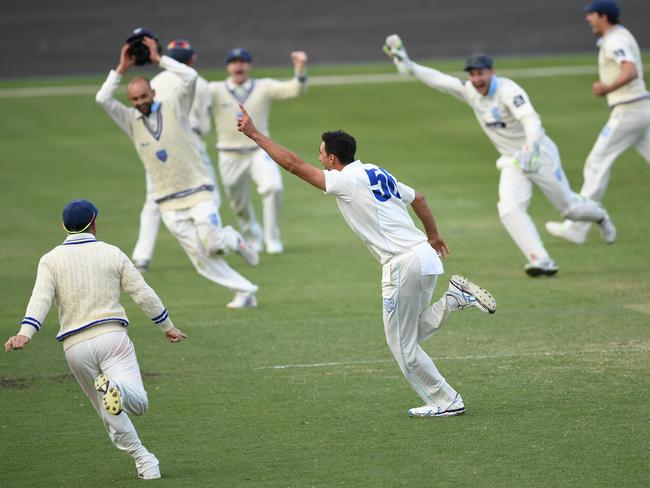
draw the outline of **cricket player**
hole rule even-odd
[[[607,187],[612,166],[617,157],[631,146],[650,164],[650,94],[646,89],[640,49],[631,32],[619,23],[620,9],[615,2],[608,0],[597,0],[585,7],[587,21],[598,38],[599,53],[598,58],[599,80],[593,83],[592,89],[594,96],[606,98],[611,114],[605,126],[600,133],[586,161],[583,173],[584,179],[581,193],[584,197],[599,201],[603,199]],[[584,244],[587,239],[590,226],[589,222],[576,222],[570,217],[563,222],[547,222],[546,229],[551,234],[577,244]]]
[[[143,479],[161,478],[158,458],[144,447],[128,415],[145,414],[148,403],[134,347],[126,331],[129,321],[123,306],[119,302],[121,289],[125,291],[172,343],[183,341],[187,337],[173,325],[166,308],[125,254],[116,247],[97,240],[95,235],[98,210],[89,200],[73,200],[63,210],[63,227],[68,235],[65,241],[40,259],[34,288],[18,334],[9,338],[4,347],[6,352],[23,348],[41,328],[54,300],[57,304],[60,328],[56,338],[62,342],[65,356],[72,373],[105,425],[110,439],[116,447],[133,457],[139,477]]]
[[[288,81],[280,81],[268,78],[260,79],[250,78],[252,55],[244,49],[237,48],[229,51],[226,60],[227,80],[209,83],[212,96],[212,103],[217,135],[218,165],[222,183],[244,238],[255,245],[258,251],[265,249],[268,254],[278,254],[283,252],[279,223],[283,189],[281,174],[278,168],[263,151],[236,130],[236,120],[239,115],[238,105],[245,103],[249,111],[253,114],[263,133],[269,134],[269,118],[272,101],[298,97],[305,91],[307,78],[305,69],[308,55],[301,51],[292,52],[291,57],[294,67],[294,78]],[[257,220],[249,192],[252,179],[262,200],[263,216],[263,231]]]
[[[397,180],[386,170],[376,165],[355,160],[356,142],[352,136],[341,131],[323,133],[318,158],[326,170],[321,170],[301,160],[297,154],[277,144],[255,127],[244,107],[240,105],[242,116],[238,122],[238,129],[256,143],[279,165],[315,187],[336,198],[338,207],[349,226],[365,243],[374,257],[382,264],[383,321],[388,345],[408,382],[425,403],[422,407],[413,408],[408,411],[409,416],[420,417],[454,416],[465,412],[462,396],[440,374],[433,361],[419,344],[429,338],[454,311],[474,307],[486,313],[495,313],[497,303],[490,294],[464,277],[453,275],[448,290],[436,303],[430,304],[438,276],[444,273],[438,254],[445,256],[449,251],[447,245],[438,232],[433,215],[423,196]],[[416,227],[406,208],[410,205],[426,229],[426,235]]]
[[[513,81],[494,74],[492,59],[484,54],[473,55],[466,61],[464,70],[468,73],[469,82],[445,74],[437,70],[420,65],[410,60],[399,36],[391,35],[386,40],[385,51],[392,59],[401,73],[409,74],[429,86],[466,102],[473,110],[480,125],[501,155],[495,164],[500,171],[498,212],[502,223],[527,260],[524,272],[533,277],[544,275],[551,276],[557,273],[558,268],[546,249],[534,223],[527,211],[532,195],[533,185],[538,185],[549,201],[562,215],[573,219],[598,222],[605,242],[615,241],[616,230],[605,209],[598,204],[573,192],[563,171],[557,146],[545,133],[539,116],[535,111],[525,91]]]
[[[230,226],[223,227],[213,198],[214,182],[208,174],[189,126],[189,116],[192,97],[186,94],[194,92],[197,73],[194,69],[167,56],[160,56],[155,41],[147,36],[143,42],[149,49],[152,62],[173,73],[182,81],[182,88],[178,90],[179,96],[160,102],[154,102],[155,92],[145,78],[137,77],[131,80],[127,88],[128,98],[134,107],[128,107],[115,99],[114,95],[123,75],[135,62],[128,52],[128,44],[123,45],[117,69],[111,71],[95,99],[116,123],[132,140],[152,185],[154,201],[159,206],[164,223],[181,245],[199,273],[208,279],[237,292],[227,307],[232,309],[256,307],[255,293],[259,288],[230,267],[220,255],[237,251],[250,265],[258,265],[259,259],[257,251]]]
[[[191,103],[189,121],[192,132],[203,162],[214,184],[212,195],[218,210],[221,203],[220,194],[214,169],[207,151],[207,147],[203,139],[211,131],[212,107],[212,97],[206,80],[202,76],[197,76],[193,100],[184,100],[192,93],[183,91],[181,79],[172,71],[163,70],[154,77],[150,83],[152,88],[155,92],[155,101],[161,101],[176,97],[182,105]],[[140,271],[148,270],[154,251],[160,220],[160,210],[154,200],[152,184],[147,176],[146,181],[147,192],[144,205],[140,215],[140,228],[137,242],[133,252],[133,262]],[[188,40],[172,40],[167,47],[166,54],[177,61],[191,66],[195,63],[197,56]]]

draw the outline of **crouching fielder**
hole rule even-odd
[[[112,441],[118,449],[125,451],[133,457],[140,479],[160,479],[159,461],[142,444],[128,415],[142,415],[147,408],[148,402],[134,348],[126,332],[129,323],[124,309],[119,302],[121,289],[127,292],[172,343],[182,341],[186,336],[174,326],[159,297],[148,285],[125,254],[117,247],[95,240],[97,208],[88,200],[74,200],[63,209],[63,227],[69,234],[64,242],[42,257],[39,263],[35,285],[19,332],[4,344],[5,352],[23,348],[40,329],[54,298],[58,304],[60,329],[56,337],[61,341],[70,369],[102,420]]]
[[[343,131],[325,132],[322,136],[319,158],[324,167],[324,171],[304,162],[294,153],[276,143],[256,129],[244,107],[240,105],[243,116],[238,122],[238,129],[252,139],[279,165],[327,194],[335,196],[340,210],[349,226],[367,245],[371,253],[383,266],[382,280],[383,318],[387,342],[405,377],[424,402],[425,406],[409,409],[409,415],[420,417],[449,416],[463,414],[465,408],[462,398],[439,372],[431,358],[419,344],[429,338],[454,311],[475,306],[485,312],[494,313],[497,304],[490,294],[465,278],[456,275],[452,277],[448,290],[438,302],[430,304],[438,276],[443,273],[443,267],[436,251],[443,256],[448,253],[447,245],[438,233],[434,218],[423,196],[397,180],[383,168],[355,160],[356,140]],[[427,231],[426,236],[414,225],[406,206],[411,206]]]
[[[391,35],[386,40],[385,51],[393,60],[401,74],[411,74],[426,85],[464,101],[472,108],[481,127],[501,154],[496,164],[500,172],[498,212],[503,225],[528,261],[524,270],[529,276],[554,275],[559,270],[544,246],[536,227],[527,211],[532,196],[533,184],[538,186],[550,202],[564,217],[580,221],[599,222],[604,241],[614,242],[616,230],[607,213],[599,204],[572,192],[563,170],[557,146],[545,133],[539,116],[535,111],[525,91],[512,80],[494,75],[492,59],[483,54],[471,56],[464,67],[470,83],[410,61],[398,35]]]

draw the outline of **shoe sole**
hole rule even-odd
[[[464,407],[460,409],[449,410],[436,414],[416,414],[408,412],[409,417],[416,418],[430,418],[439,417],[456,416],[465,414],[465,409]]]
[[[121,396],[118,388],[114,386],[110,386],[109,378],[104,374],[100,374],[95,380],[95,389],[102,394],[102,400],[104,408],[110,415],[119,415],[122,411]]]
[[[525,268],[526,274],[531,277],[548,276],[552,276],[556,275],[559,269],[546,269],[537,267]]]
[[[479,310],[491,314],[496,313],[496,301],[491,293],[477,285],[468,279],[460,275],[453,275],[450,280],[452,284],[464,292],[471,294],[476,298],[478,304],[480,305]]]

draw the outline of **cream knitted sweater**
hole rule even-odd
[[[171,329],[173,325],[161,300],[124,253],[116,247],[96,240],[92,233],[71,234],[64,242],[43,256],[39,262],[36,280],[19,334],[31,337],[40,330],[54,299],[58,306],[60,330],[55,338],[64,342],[64,350],[81,341],[105,333],[124,329],[129,323],[125,310],[119,301],[121,289],[127,292],[151,320],[164,331]]]

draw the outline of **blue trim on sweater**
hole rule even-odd
[[[56,336],[57,341],[61,341],[66,338],[72,335],[90,327],[100,324],[108,322],[120,322],[126,328],[129,324],[128,320],[123,318],[113,317],[112,318],[108,318],[97,320],[82,326],[76,329],[68,331]]]

